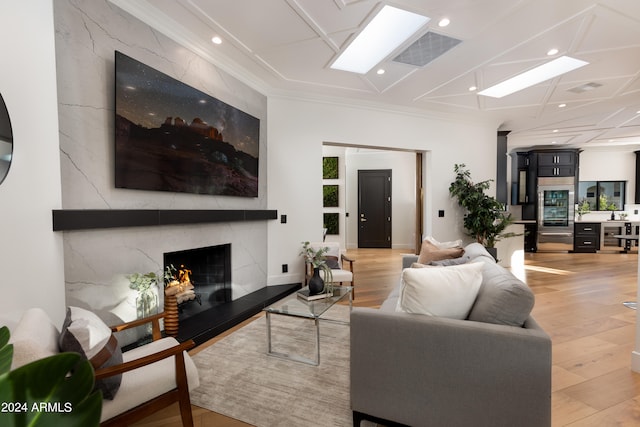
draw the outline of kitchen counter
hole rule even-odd
[[[640,226],[640,221],[636,220],[597,220],[584,219],[575,222],[574,249],[575,252],[594,252],[603,251],[628,252],[631,247],[631,241],[620,237],[622,235],[638,235],[638,229]],[[589,235],[584,231],[588,230],[590,225],[593,225],[593,232]]]

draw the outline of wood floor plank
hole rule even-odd
[[[627,254],[526,253],[524,268],[513,272],[528,284],[537,297],[533,315],[553,339],[552,396],[552,427],[640,426],[640,375],[630,370],[631,353],[635,337],[636,312],[623,306],[622,302],[636,299],[638,266],[638,256],[636,252]],[[347,251],[350,257],[355,258],[356,293],[355,306],[378,307],[400,280],[402,255],[409,251],[397,249],[356,249]],[[193,406],[195,426],[239,427],[248,424]],[[177,405],[173,405],[135,425],[139,427],[176,427],[181,425]],[[191,351],[195,354],[221,338],[217,337]]]
[[[640,399],[630,399],[616,405],[583,418],[568,425],[572,427],[637,427],[640,423]]]
[[[563,393],[572,398],[600,411],[605,410],[630,399],[634,399],[640,396],[640,382],[637,374],[632,372],[628,367],[621,367],[613,371],[569,387],[563,390]]]

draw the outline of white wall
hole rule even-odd
[[[269,148],[268,181],[269,207],[287,215],[288,223],[269,223],[269,284],[286,283],[302,280],[302,263],[298,255],[301,240],[321,240],[322,220],[322,181],[321,160],[324,142],[328,142],[367,147],[387,147],[429,152],[426,157],[425,200],[425,233],[433,235],[440,240],[451,240],[464,237],[460,210],[448,194],[448,187],[454,176],[454,163],[465,163],[476,180],[495,179],[496,161],[496,123],[467,122],[464,117],[429,116],[378,109],[373,107],[291,99],[271,96],[268,101],[269,120],[268,131]],[[281,274],[281,264],[289,264],[289,274]],[[439,218],[436,214],[439,209],[445,210],[445,218]]]
[[[580,152],[580,162],[579,181],[626,181],[626,203],[631,204],[636,203],[634,199],[636,184],[635,179],[636,155],[633,151],[617,150],[590,149]]]
[[[26,2],[6,2],[0,14],[0,50],[3,59],[0,68],[0,91],[6,103],[12,123],[14,142],[13,162],[6,178],[0,186],[0,272],[2,270],[0,308],[1,317],[16,321],[27,307],[42,307],[60,326],[64,317],[64,286],[62,236],[52,232],[52,210],[61,207],[55,57],[52,0],[33,0]]]

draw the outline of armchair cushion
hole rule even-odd
[[[107,367],[122,363],[123,357],[116,339],[111,330],[98,316],[91,312],[77,307],[68,307],[66,316],[59,339],[60,350],[78,353],[90,361],[95,369],[103,367]],[[96,381],[96,388],[102,391],[103,398],[112,400],[120,387],[122,374]]]
[[[170,357],[125,373],[122,377],[118,398],[111,401],[103,401],[101,421],[104,421],[146,402],[176,387],[175,374],[175,357]],[[178,345],[178,341],[171,337],[167,337],[136,348],[123,353],[123,362],[129,362],[165,350]],[[189,390],[192,390],[199,386],[199,378],[197,370],[191,358],[187,356],[184,359],[188,382]],[[121,399],[120,395],[128,397]]]
[[[321,248],[327,248],[327,252],[325,254],[325,259],[327,264],[331,270],[333,282],[339,283],[346,282],[353,282],[353,272],[345,268],[350,268],[349,265],[343,265],[344,258],[341,252],[339,243],[335,242],[322,242],[318,243],[311,243],[310,247],[316,251]],[[325,281],[324,271],[320,270],[320,275]]]

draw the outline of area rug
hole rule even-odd
[[[200,386],[191,393],[191,402],[196,405],[259,427],[265,426],[352,426],[349,385],[349,326],[320,321],[320,366],[313,366],[290,360],[280,359],[267,355],[266,319],[264,315],[195,355],[194,360],[200,374]],[[296,354],[312,359],[315,353],[314,324],[311,320],[279,315],[271,315],[273,351]],[[335,318],[348,319],[349,312],[347,306],[334,306],[326,315]]]

